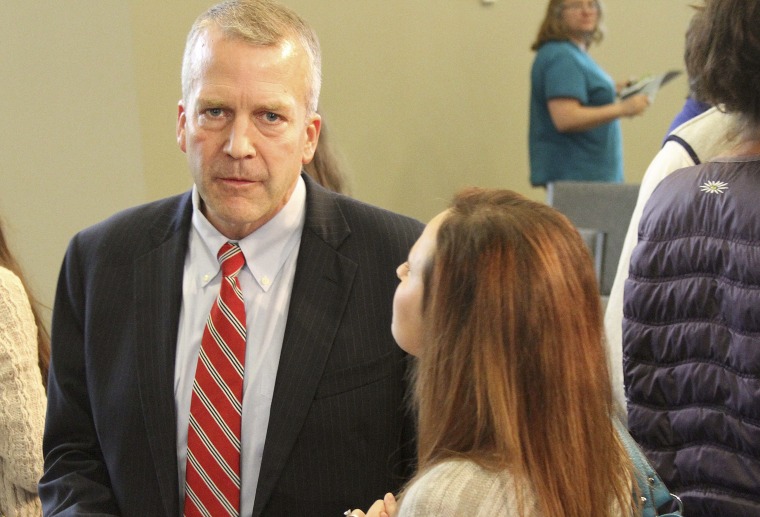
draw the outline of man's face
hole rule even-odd
[[[215,228],[230,239],[242,239],[271,219],[287,202],[295,187],[302,165],[310,161],[316,148],[321,119],[306,108],[309,82],[309,60],[301,45],[288,40],[272,47],[254,46],[241,40],[226,38],[217,27],[210,27],[199,36],[191,55],[191,79],[186,97],[179,103],[177,133],[178,145],[187,155],[190,170],[203,202],[203,213]]]

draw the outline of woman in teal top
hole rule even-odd
[[[619,118],[625,116],[631,117],[642,113],[649,104],[648,96],[639,94],[617,102],[617,90],[624,85],[616,85],[587,53],[588,47],[602,40],[601,24],[602,8],[599,0],[550,0],[544,20],[532,48],[537,51],[531,74],[530,128],[529,135],[531,185],[544,187],[547,182],[561,180],[623,182],[622,145]]]

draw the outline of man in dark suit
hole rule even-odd
[[[231,241],[242,250],[246,264],[237,276],[245,307],[245,365],[239,455],[239,508],[229,514],[275,517],[281,515],[332,516],[350,507],[367,506],[387,491],[397,489],[409,475],[414,455],[414,428],[404,407],[406,358],[390,334],[391,302],[396,283],[394,272],[421,231],[421,223],[325,190],[299,172],[314,154],[321,122],[316,111],[320,80],[319,45],[312,31],[294,12],[265,0],[234,0],[211,8],[196,21],[188,38],[183,65],[183,98],[179,103],[177,135],[195,182],[191,192],[124,211],[78,234],[71,241],[63,263],[54,309],[48,411],[44,442],[45,472],[39,486],[45,515],[195,515],[197,502],[188,503],[186,480],[190,402],[206,318],[219,293],[222,275],[216,257],[219,246]]]

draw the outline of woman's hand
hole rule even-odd
[[[629,97],[624,100],[620,101],[622,116],[628,117],[632,117],[640,114],[649,106],[650,102],[648,95],[642,94],[637,94]]]
[[[617,94],[621,94],[621,91],[637,82],[638,78],[634,77],[632,77],[625,81],[617,82],[616,81],[615,89]]]
[[[382,500],[378,500],[368,509],[366,514],[360,510],[354,510],[349,513],[349,517],[394,517],[397,513],[397,503],[395,498],[392,493],[387,493]]]

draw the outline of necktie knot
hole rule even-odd
[[[224,277],[235,277],[245,264],[245,258],[238,243],[226,242],[220,249],[218,253],[218,259],[221,265],[222,273]]]

